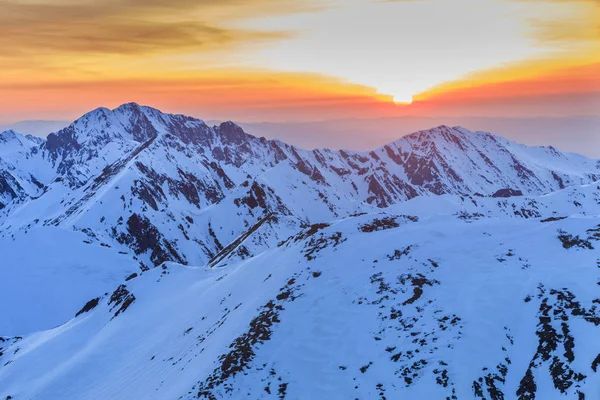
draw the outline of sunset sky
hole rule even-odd
[[[0,124],[29,119],[70,120],[97,106],[112,107],[132,101],[207,119],[230,119],[248,122],[315,121],[327,119],[405,116],[449,116],[512,117],[600,115],[600,0],[137,0],[0,0]]]

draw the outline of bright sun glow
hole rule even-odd
[[[409,96],[424,92],[444,83],[463,78],[472,72],[489,69],[501,64],[511,63],[541,56],[548,49],[531,40],[530,18],[538,17],[541,12],[537,2],[520,2],[500,0],[455,0],[451,1],[431,0],[414,1],[330,0],[339,6],[326,8],[321,11],[292,14],[247,21],[245,28],[276,32],[287,31],[299,32],[287,39],[251,52],[252,63],[261,63],[277,70],[296,72],[301,71],[337,77],[345,81],[372,87],[380,93],[395,94],[395,103],[411,103]]]
[[[70,120],[101,104],[110,108],[132,101],[206,118],[249,122],[266,121],[312,121],[360,115],[365,118],[410,113],[445,115],[542,115],[598,114],[598,64],[600,60],[600,0],[300,0],[292,1],[262,0],[212,0],[190,1],[156,0],[149,1],[131,0],[0,0],[0,124],[29,119]]]
[[[399,104],[405,104],[407,105],[412,103],[413,99],[414,98],[410,95],[396,95],[392,98],[394,99],[394,103]]]

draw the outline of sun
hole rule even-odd
[[[408,105],[412,103],[413,102],[413,98],[412,95],[394,95],[393,98],[393,100],[395,104],[404,105]]]

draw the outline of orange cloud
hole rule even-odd
[[[249,13],[254,9],[241,0],[206,0],[202,1],[180,0],[169,1],[159,0],[144,2],[138,0],[106,1],[91,1],[82,2],[34,2],[28,1],[3,3],[0,15],[0,59],[36,57],[48,57],[47,62],[58,56],[70,54],[83,58],[87,54],[144,54],[160,52],[170,53],[175,52],[205,51],[242,42],[257,42],[285,37],[285,33],[237,29],[222,26],[213,17],[226,10],[231,19],[242,9]],[[263,3],[273,4],[273,0],[258,0]],[[281,13],[286,7],[276,7]]]
[[[520,116],[545,115],[562,116],[600,113],[600,63],[561,68],[541,73],[522,65],[509,69],[480,73],[470,79],[449,83],[417,96],[411,106],[394,105],[392,97],[379,94],[374,89],[315,74],[279,73],[257,70],[218,70],[180,74],[178,79],[143,77],[135,79],[89,79],[69,80],[59,79],[31,82],[5,81],[0,83],[0,108],[8,117],[6,122],[29,118],[74,119],[84,112],[99,106],[114,107],[130,101],[151,105],[172,112],[184,113],[207,119],[231,119],[248,122],[259,121],[310,121],[341,118],[370,118],[415,115],[424,116]]]
[[[586,64],[535,73],[535,69],[530,71],[524,66],[514,69],[514,78],[509,78],[511,70],[505,70],[503,75],[495,79],[492,74],[480,74],[472,80],[468,79],[447,84],[416,96],[415,101],[411,107],[411,111],[417,113],[435,113],[439,115],[574,115],[592,114],[598,115],[600,111],[600,63]]]
[[[525,96],[600,92],[600,62],[592,64],[561,68],[554,70],[537,72],[533,70],[530,76],[523,77],[518,75],[514,78],[502,77],[494,79],[493,74],[488,77],[488,81],[481,79],[467,79],[440,86],[415,97],[417,101],[462,101]]]
[[[207,119],[235,119],[249,121],[271,120],[275,121],[296,120],[311,120],[346,117],[350,114],[373,117],[394,115],[398,109],[390,96],[382,96],[369,87],[345,83],[335,79],[314,74],[277,73],[247,70],[239,71],[206,71],[202,74],[182,75],[180,79],[148,79],[57,81],[26,83],[0,83],[0,108],[12,116],[11,120],[17,120],[37,109],[35,118],[73,118],[90,109],[100,106],[113,107],[129,101],[152,105],[168,111],[186,113]]]
[[[493,45],[501,49],[513,49],[523,38],[500,35],[494,43],[473,41],[474,49],[461,54],[453,74],[444,75],[450,68],[450,58],[443,62],[435,48],[440,40],[423,42],[429,47],[404,44],[405,48],[397,47],[399,41],[385,29],[367,29],[375,35],[364,41],[364,35],[354,36],[356,15],[363,16],[377,1],[359,0],[361,14],[341,14],[344,30],[325,17],[315,40],[297,49],[281,41],[301,33],[298,26],[316,30],[314,24],[298,25],[291,32],[287,23],[268,28],[261,18],[254,26],[241,23],[243,19],[318,10],[316,3],[330,5],[332,1],[302,0],[294,3],[275,0],[102,0],[74,1],[25,0],[3,3],[0,15],[0,118],[6,121],[35,118],[71,119],[96,106],[114,106],[131,101],[152,105],[174,112],[183,112],[204,118],[245,120],[300,121],[353,117],[362,118],[407,115],[499,115],[504,112],[515,115],[563,114],[598,114],[600,48],[598,0],[504,0],[502,10],[513,10],[508,4],[536,3],[536,20],[531,22],[530,38],[543,47],[551,43],[552,52],[535,54],[541,58],[474,73],[462,79],[446,83],[414,96],[414,103],[409,106],[395,105],[391,96],[384,96],[372,88],[342,81],[330,76],[342,76],[354,82],[364,82],[385,93],[406,95],[459,75],[464,71],[497,64],[477,64],[478,60],[495,54],[480,55],[477,51],[481,46]],[[292,59],[291,66],[282,70],[297,71],[298,62],[304,62],[307,70],[321,60],[325,68],[314,71],[327,75],[269,71],[278,66],[261,58],[254,50],[275,43],[288,47],[289,53],[275,53],[274,61]],[[414,34],[436,39],[447,28],[433,24],[425,31],[414,30]],[[316,51],[328,31],[342,42],[328,50]],[[474,35],[466,22],[456,41],[457,48]],[[390,67],[394,53],[405,71]],[[457,2],[455,13],[462,15],[461,7],[469,7],[470,1]],[[416,49],[419,63],[411,63],[410,48]],[[420,50],[426,48],[435,59],[429,63]],[[512,30],[511,20],[523,15],[516,13],[505,21]],[[436,1],[431,1],[428,10],[438,10]],[[489,12],[482,2],[478,10]],[[338,2],[340,10],[349,3]],[[236,68],[222,68],[226,65],[240,65]]]

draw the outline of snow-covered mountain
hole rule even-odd
[[[598,334],[600,245],[600,161],[546,147],[527,147],[487,133],[443,126],[411,134],[370,152],[299,149],[285,143],[252,136],[230,122],[211,127],[200,120],[130,103],[113,110],[98,108],[44,140],[10,131],[0,134],[0,305],[0,398],[210,398],[465,398],[506,399],[599,398],[600,348],[593,337]]]

